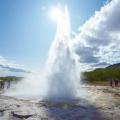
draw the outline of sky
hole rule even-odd
[[[62,6],[67,5],[69,10],[71,22],[72,30],[73,31],[77,33],[80,26],[84,26],[89,19],[94,15],[95,11],[99,11],[101,7],[105,5],[106,4],[106,0],[0,0],[0,57],[0,63],[1,65],[6,63],[8,67],[9,66],[18,67],[19,65],[24,66],[27,68],[34,69],[39,69],[42,64],[46,61],[48,52],[51,44],[54,39],[55,34],[56,30],[56,23],[50,18],[49,13],[50,9],[58,5]],[[77,44],[76,51],[81,54],[79,49],[83,48],[81,46],[80,48],[78,43],[75,44]],[[78,42],[79,32],[76,38]]]
[[[120,63],[120,8],[120,0],[113,0],[106,4],[104,6],[103,5],[99,11],[95,12],[95,14],[88,19],[80,28],[80,32],[76,35],[75,40],[74,48],[79,57],[79,61],[83,69],[89,69],[105,67],[112,64]]]

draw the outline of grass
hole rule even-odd
[[[108,69],[98,69],[93,71],[85,72],[83,73],[83,77],[86,82],[91,83],[96,83],[100,82],[101,84],[101,82],[105,83],[112,79],[115,79],[120,80],[120,68],[110,68]]]
[[[22,77],[9,76],[5,77],[0,77],[0,80],[5,81],[16,81],[22,79]]]

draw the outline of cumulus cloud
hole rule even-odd
[[[87,68],[93,67],[92,68],[103,66],[120,62],[120,22],[120,0],[112,0],[112,1],[105,5],[99,10],[101,11],[96,11],[94,15],[87,21],[86,22],[83,26],[79,28],[80,32],[75,38],[74,48],[76,53],[78,54],[80,58],[79,60],[82,65],[86,65],[90,67]]]
[[[4,57],[0,56],[0,75],[6,74],[10,72],[24,72],[29,73],[30,71],[26,69],[22,66],[18,64],[16,64],[5,59]]]

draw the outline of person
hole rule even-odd
[[[4,89],[4,85],[5,85],[4,81],[1,81],[1,88]]]
[[[118,87],[118,84],[119,82],[116,78],[114,81],[115,87]]]
[[[2,87],[2,81],[0,79],[0,90]]]
[[[111,78],[110,82],[110,86],[113,87],[113,80]]]
[[[10,81],[8,81],[7,89],[8,88],[10,88]]]

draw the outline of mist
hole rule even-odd
[[[71,34],[70,19],[68,10],[67,6],[65,6],[64,11],[61,16],[58,20],[57,23],[57,28],[56,32],[55,37],[51,45],[50,49],[48,53],[48,58],[45,63],[44,65],[44,69],[42,69],[39,73],[30,75],[13,87],[15,89],[11,89],[9,90],[4,94],[8,95],[21,98],[36,98],[50,100],[70,100],[75,98],[76,96],[77,98],[77,91],[79,87],[80,81],[80,71],[78,63],[77,57],[72,51],[69,44],[70,44],[71,37],[70,39]]]

